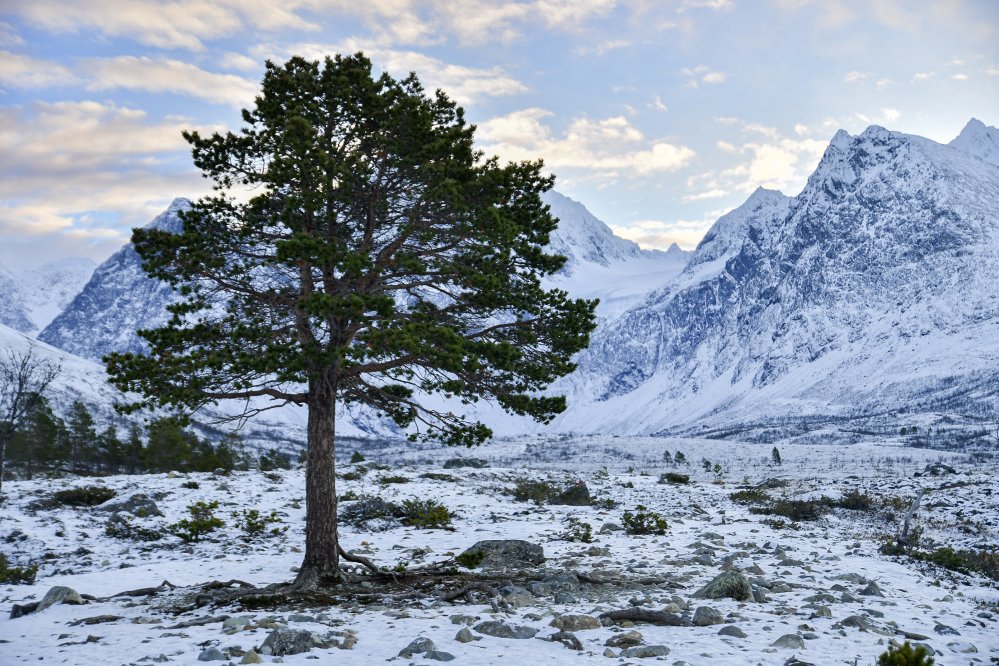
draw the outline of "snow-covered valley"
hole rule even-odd
[[[17,481],[5,485],[8,498],[0,510],[4,548],[15,564],[40,563],[37,583],[0,587],[0,650],[4,663],[190,663],[214,656],[240,664],[252,648],[264,662],[368,664],[391,660],[418,637],[433,640],[436,653],[417,652],[399,663],[432,663],[451,654],[459,664],[496,664],[518,659],[544,663],[642,663],[641,654],[659,655],[670,664],[869,664],[894,641],[924,643],[936,650],[938,665],[992,663],[999,655],[999,588],[994,580],[878,551],[902,529],[903,516],[921,489],[927,491],[915,516],[921,548],[994,548],[999,540],[999,501],[993,492],[996,464],[964,455],[886,445],[781,446],[782,465],[773,466],[771,446],[708,440],[592,437],[501,440],[473,452],[373,444],[361,450],[367,462],[340,465],[344,546],[401,575],[391,590],[372,584],[329,605],[192,607],[192,594],[211,581],[239,580],[257,586],[290,580],[301,559],[304,498],[302,471],[250,472]],[[544,564],[486,571],[500,597],[442,600],[457,587],[428,588],[403,573],[435,564],[463,571],[453,558],[479,540],[518,538],[543,547]],[[127,515],[131,523],[162,534],[158,542],[115,538],[104,533],[114,513],[101,507],[67,507],[52,501],[53,491],[88,485],[110,488],[117,494],[107,505],[144,493],[162,515]],[[433,498],[455,513],[451,530],[407,527],[394,520],[350,521],[372,496],[397,503],[409,498]],[[762,494],[778,499],[842,498],[853,491],[872,501],[866,509],[831,508],[816,520],[791,520],[767,511],[754,514],[741,498]],[[164,532],[196,501],[216,501],[225,526],[190,545]],[[512,492],[527,479],[564,487],[583,481],[591,502],[570,507],[516,500]],[[287,627],[338,642],[281,657],[262,649],[268,636]],[[249,508],[277,515],[286,532],[248,542],[231,515]],[[722,572],[738,572],[751,582],[752,599],[698,598],[694,593]],[[83,605],[60,604],[10,620],[12,606],[38,602],[54,586],[67,586],[85,596]],[[641,621],[597,622],[604,612],[631,609],[672,612],[687,626],[659,626]],[[669,523],[663,535],[633,535],[620,528],[640,504]],[[489,461],[482,468],[442,466],[451,457]],[[174,585],[149,596],[117,596],[121,592],[160,586],[165,580]],[[583,523],[592,527],[592,542],[569,541]],[[555,622],[580,642],[552,642]],[[663,483],[664,473],[689,475],[689,483]],[[498,637],[503,624],[533,638]],[[940,476],[925,472],[935,462]],[[678,451],[688,463],[674,463]]]

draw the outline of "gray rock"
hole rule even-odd
[[[460,624],[468,626],[472,626],[476,622],[481,619],[479,616],[472,616],[464,614],[458,614],[450,616],[450,620],[452,624]]]
[[[280,627],[275,629],[268,635],[258,653],[265,655],[280,656],[297,654],[307,652],[313,648],[323,646],[323,641],[310,631]]]
[[[804,640],[798,634],[785,634],[780,637],[771,644],[772,647],[778,647],[794,649],[803,649],[805,646]]]
[[[559,604],[573,604],[577,602],[577,597],[571,593],[567,592],[560,592],[555,592],[554,599],[554,603]]]
[[[197,659],[199,662],[218,661],[226,661],[227,657],[218,648],[212,647],[204,650],[200,653]]]
[[[559,631],[548,638],[553,642],[558,642],[562,644],[566,647],[573,650],[582,651],[583,647],[580,641],[573,633],[566,631]]]
[[[694,625],[699,626],[707,626],[724,623],[723,615],[715,609],[707,606],[700,606],[695,611],[693,618]]]
[[[639,645],[643,642],[644,638],[640,632],[633,630],[625,633],[617,635],[607,639],[605,643],[606,647],[621,648],[633,647]]]
[[[624,658],[649,658],[667,656],[670,651],[668,647],[663,645],[650,645],[646,646],[637,646],[623,649],[618,656]]]
[[[421,637],[413,640],[404,648],[397,655],[406,658],[410,658],[418,654],[423,654],[437,649],[433,641],[429,638]]]
[[[124,512],[140,518],[152,516],[163,516],[163,514],[153,500],[148,496],[142,493],[137,493],[126,499],[106,502],[93,508],[94,511],[113,513]]]
[[[884,598],[885,596],[881,590],[875,582],[872,581],[858,594],[866,596],[873,596],[880,597]]]
[[[296,613],[288,615],[288,622],[296,622],[300,623],[305,622],[313,623],[316,622],[316,618],[314,616]]]
[[[549,504],[557,505],[580,506],[588,506],[592,503],[588,488],[584,482],[578,481],[554,497]]]
[[[544,563],[545,559],[542,546],[522,540],[484,540],[476,543],[461,554],[483,553],[484,558],[479,566],[495,568],[506,567],[523,568],[537,566]]]
[[[488,466],[488,461],[480,458],[465,458],[459,457],[446,460],[443,466],[444,469],[471,468],[484,468]]]
[[[944,635],[953,635],[957,636],[961,635],[959,631],[954,628],[944,624],[940,623],[934,626],[934,630],[937,634]]]
[[[538,633],[538,629],[530,627],[518,625],[510,625],[502,621],[491,620],[480,623],[474,627],[475,631],[490,636],[502,638],[521,639],[527,639],[532,638]]]
[[[936,476],[952,474],[957,474],[956,470],[952,466],[939,462],[935,462],[926,465],[923,472],[925,474],[929,474],[933,476]]]
[[[455,660],[455,656],[453,654],[435,649],[427,651],[423,656],[426,659],[435,661],[448,662]]]
[[[746,601],[753,598],[753,593],[750,581],[741,573],[734,571],[727,571],[720,574],[694,594],[694,598],[708,598],[712,599],[729,598],[739,601]]]
[[[239,664],[255,664],[264,663],[263,659],[255,650],[251,649],[245,654]]]
[[[240,629],[252,623],[252,617],[244,615],[242,616],[236,616],[228,618],[223,621],[223,629]]]
[[[728,625],[721,628],[718,632],[719,635],[739,638],[746,638],[747,634],[738,627],[734,625]]]
[[[603,627],[597,618],[588,615],[574,614],[559,615],[551,621],[550,625],[566,632],[572,632],[584,630],[597,629]]]
[[[475,636],[467,627],[463,627],[455,636],[455,640],[461,643],[467,643],[475,641],[481,640],[481,637]]]
[[[835,628],[856,628],[864,632],[876,633],[882,635],[890,636],[895,634],[894,630],[881,627],[877,625],[865,616],[859,615],[851,615],[832,626]]]
[[[820,617],[827,618],[832,618],[832,613],[828,606],[822,605],[817,605],[814,610],[809,619],[820,618]]]
[[[83,605],[85,602],[79,593],[75,590],[69,587],[63,586],[55,586],[50,589],[38,603],[35,612],[39,612],[49,607],[58,603],[62,603],[76,605]]]

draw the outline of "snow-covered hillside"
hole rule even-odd
[[[47,326],[71,301],[88,281],[96,266],[94,260],[78,257],[72,257],[46,263],[19,275],[0,267],[0,293],[3,297],[0,301],[0,323],[25,333],[35,333]]]
[[[882,411],[948,409],[965,413],[995,413],[999,368],[999,167],[983,159],[997,130],[970,125],[952,147],[872,126],[857,137],[838,132],[802,193],[790,199],[778,193],[758,189],[743,206],[718,221],[693,254],[681,276],[597,334],[579,372],[567,382],[573,405],[557,427],[583,432],[648,433],[709,423],[713,426],[816,414],[862,414]]]

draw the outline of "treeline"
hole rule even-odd
[[[123,439],[117,428],[109,427],[99,430],[93,417],[83,403],[75,401],[64,419],[54,413],[47,401],[42,400],[14,435],[7,448],[8,465],[16,469],[27,479],[38,473],[67,472],[86,475],[155,473],[172,471],[197,472],[254,468],[269,469],[291,467],[290,456],[278,451],[270,451],[256,458],[244,451],[241,440],[236,435],[223,435],[218,442],[213,443],[180,424],[176,419],[166,417],[152,421],[144,429],[133,424]]]

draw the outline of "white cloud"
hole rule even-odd
[[[584,56],[591,54],[599,56],[603,55],[611,51],[631,46],[634,43],[630,40],[619,39],[615,40],[607,40],[592,47],[578,47],[574,52],[578,55]]]
[[[646,248],[666,250],[673,242],[685,249],[693,249],[719,217],[727,213],[729,209],[724,208],[706,212],[702,218],[683,220],[638,220],[625,224],[610,225],[616,235],[633,241]]]
[[[655,94],[653,97],[652,108],[658,111],[663,112],[668,112],[668,107],[664,103],[659,95]]]
[[[727,75],[722,72],[712,71],[707,65],[698,65],[698,66],[681,69],[681,74],[689,78],[684,87],[691,88],[698,88],[700,83],[715,84],[723,83],[727,79]]]
[[[901,116],[901,112],[899,110],[892,108],[885,108],[881,108],[881,113],[883,118],[890,123],[894,123],[898,121]]]
[[[871,78],[871,74],[869,72],[855,71],[849,71],[844,78],[844,81],[851,84],[856,83],[861,83],[865,82]]]
[[[251,105],[258,88],[257,83],[236,75],[211,73],[191,64],[177,60],[129,56],[121,56],[114,58],[91,59],[85,62],[82,68],[93,77],[87,85],[87,89],[96,91],[120,88],[139,90],[156,93],[170,93],[199,98],[212,103],[227,104],[238,107]]]
[[[715,10],[727,10],[732,8],[734,4],[732,0],[683,0],[684,7],[699,8],[705,8]]]
[[[531,108],[489,120],[479,124],[478,138],[487,154],[497,154],[502,158],[515,161],[543,158],[547,168],[559,174],[562,170],[573,170],[586,178],[607,181],[623,176],[643,176],[676,170],[688,164],[695,154],[689,147],[658,140],[649,140],[622,115],[596,120],[581,118],[573,120],[561,136],[556,136],[546,122],[554,114],[543,109]]]
[[[965,81],[969,79],[969,75],[962,73],[957,73],[952,76],[953,81],[954,80],[961,81]]]
[[[263,63],[243,54],[230,52],[223,55],[219,64],[223,69],[245,71],[254,71],[262,68]]]
[[[999,76],[999,66],[993,65],[986,69],[986,74],[989,76]]]
[[[737,148],[732,144],[723,140],[719,140],[716,144],[717,148],[723,152],[732,153],[736,152]]]
[[[935,72],[929,71],[931,72],[918,72],[913,76],[913,80],[918,81],[924,81],[929,79],[935,76]]]
[[[56,62],[38,59],[27,56],[6,51],[0,51],[0,83],[21,88],[36,88],[60,85],[74,82],[75,78],[70,70]]]
[[[707,74],[701,79],[706,83],[713,84],[723,83],[726,80],[727,76],[725,73],[719,72],[711,72]]]
[[[0,21],[0,47],[15,47],[24,45],[24,40],[13,26],[6,22]]]

